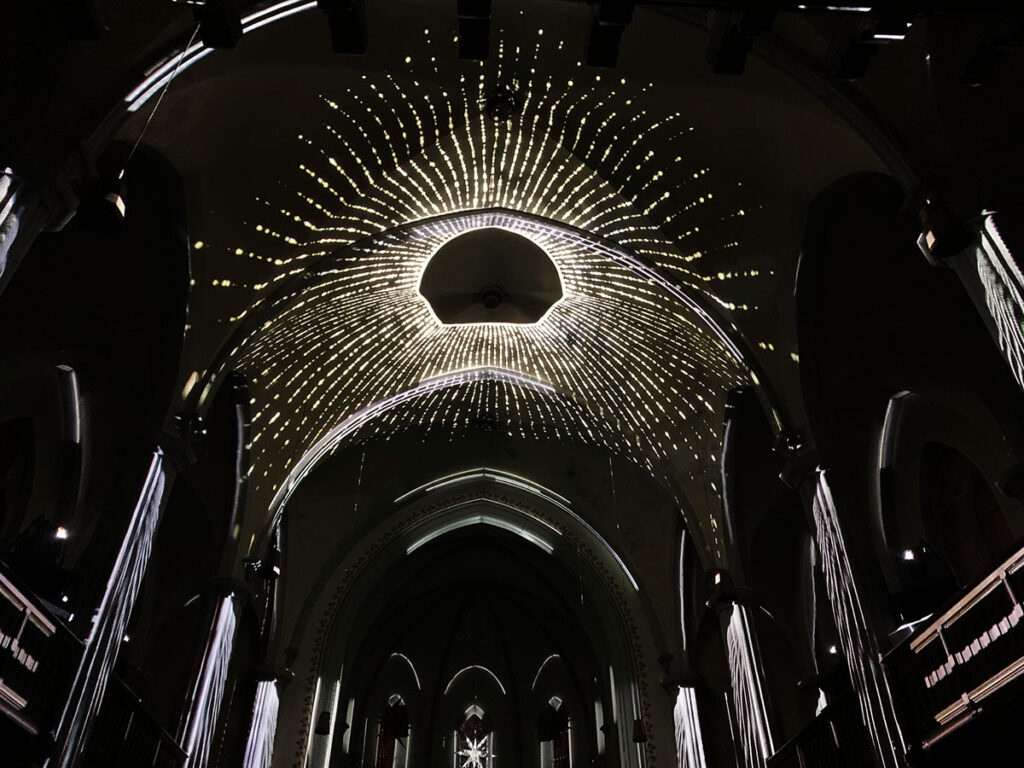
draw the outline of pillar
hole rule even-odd
[[[867,729],[877,765],[887,768],[899,768],[906,764],[906,747],[900,727],[896,719],[892,697],[881,660],[877,640],[866,616],[864,603],[830,481],[830,471],[819,469],[808,477],[814,481],[812,507],[817,547],[829,600],[853,687],[857,697],[862,720]]]
[[[211,747],[217,734],[217,724],[228,675],[242,598],[248,594],[248,589],[243,583],[228,579],[215,581],[206,597],[211,607],[208,638],[195,680],[186,703],[187,708],[179,739],[182,747],[187,755],[186,768],[205,768],[210,757]]]
[[[674,710],[675,732],[677,748],[677,763],[679,768],[707,768],[695,689],[688,685],[678,685]]]
[[[741,766],[745,768],[763,768],[775,749],[766,693],[762,660],[748,606],[731,597],[723,596],[718,599],[719,616],[723,628],[730,671],[732,694],[732,717],[735,725],[734,740]]]
[[[154,536],[165,499],[168,485],[163,451],[156,449],[108,579],[90,631],[85,641],[82,655],[70,694],[58,725],[54,755],[46,765],[73,766],[86,743],[91,724],[101,705],[108,680],[135,604],[151,553]]]

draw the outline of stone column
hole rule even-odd
[[[866,615],[864,602],[830,480],[830,470],[819,469],[807,477],[814,482],[812,504],[816,541],[830,604],[863,722],[868,732],[877,765],[887,768],[899,768],[906,764],[906,746],[895,714],[893,700],[882,664],[877,641]]]
[[[680,685],[676,687],[677,694],[674,709],[675,732],[677,749],[677,760],[678,768],[707,768],[695,688],[691,685]]]
[[[207,642],[187,704],[188,708],[181,731],[180,743],[187,755],[186,768],[205,768],[209,759],[211,747],[217,734],[216,730],[232,654],[238,617],[243,597],[247,597],[249,590],[245,584],[232,579],[219,579],[212,584],[207,599],[211,605],[211,618]]]
[[[116,558],[87,638],[71,691],[57,729],[54,757],[47,761],[47,765],[74,766],[85,745],[93,719],[98,712],[148,564],[154,536],[169,486],[162,449],[156,449]]]
[[[257,672],[257,687],[251,723],[246,745],[244,763],[245,768],[270,768],[279,708],[279,688],[284,686],[290,678],[289,673],[283,670],[272,670],[264,669]]]
[[[775,749],[766,693],[763,665],[749,608],[734,597],[724,595],[717,598],[717,606],[725,637],[733,697],[734,737],[742,768],[763,768]]]
[[[1012,253],[999,227],[1000,214],[987,214],[965,226],[965,237],[970,237],[970,244],[958,253],[941,258],[932,254],[926,247],[921,247],[931,264],[938,266],[944,263],[954,269],[1008,364],[1018,385],[1024,390],[1024,271],[1021,267],[1020,256]]]

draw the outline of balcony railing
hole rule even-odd
[[[831,703],[802,731],[781,747],[767,762],[767,768],[871,768],[874,764],[871,746],[861,717],[856,698],[853,693],[848,691]]]
[[[0,562],[0,715],[5,715],[32,735],[47,732],[55,726],[70,687],[82,647],[80,641],[66,628],[51,618],[38,600]]]
[[[886,656],[885,663],[907,737],[921,748],[928,748],[973,718],[983,702],[1000,692],[1024,673],[1024,569],[1024,549],[1021,549],[937,617],[921,627]]]

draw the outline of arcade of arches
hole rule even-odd
[[[169,768],[842,768],[1020,764],[1015,715],[1024,685],[1024,340],[1022,145],[1024,62],[1020,11],[951,2],[943,13],[780,3],[596,0],[48,0],[0,9],[0,240],[0,765]]]

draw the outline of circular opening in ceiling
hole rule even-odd
[[[443,324],[503,323],[530,324],[539,322],[564,294],[559,272],[549,255],[533,241],[513,231],[492,227],[472,230],[456,236],[441,246],[428,262],[421,278],[419,290]]]

